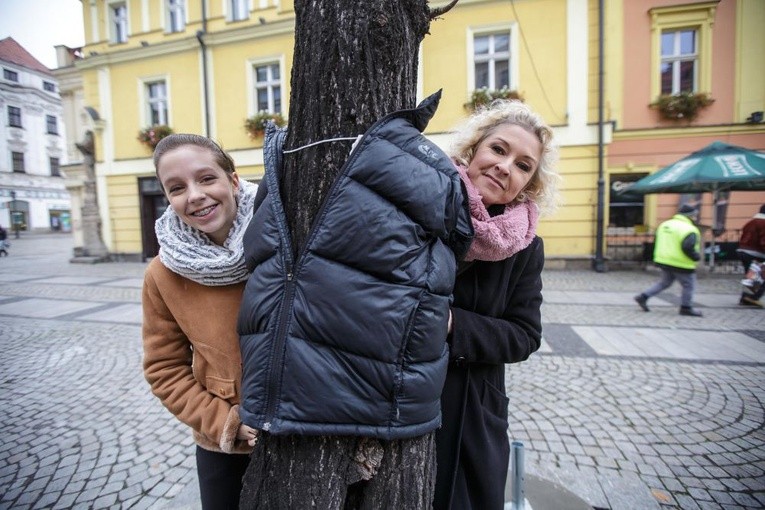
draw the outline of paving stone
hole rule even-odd
[[[38,499],[35,502],[32,506],[32,508],[39,509],[47,509],[53,507],[59,499],[61,495],[60,490],[55,492],[46,492]]]
[[[100,491],[98,488],[81,491],[75,501],[79,504],[88,504],[93,501],[97,498]]]
[[[714,501],[722,505],[726,505],[735,504],[736,502],[732,496],[726,492],[718,490],[709,490],[708,492]]]
[[[57,510],[60,509],[66,509],[73,508],[75,500],[79,495],[78,493],[72,493],[68,494],[65,494],[60,497],[52,507],[52,508]]]
[[[678,507],[684,510],[699,510],[700,508],[696,502],[689,496],[684,494],[678,494],[674,496],[678,506]]]
[[[117,493],[113,493],[104,496],[98,497],[93,503],[93,509],[105,508],[109,508],[113,506],[117,500]]]
[[[43,495],[43,491],[39,489],[33,490],[29,490],[25,488],[18,497],[15,501],[14,506],[27,505],[32,505]]]
[[[756,508],[759,504],[757,500],[748,494],[736,492],[731,494],[736,503],[752,508]]]

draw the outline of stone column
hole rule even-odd
[[[81,217],[82,223],[82,237],[83,243],[82,247],[76,247],[74,257],[70,262],[100,262],[109,260],[109,253],[102,239],[101,228],[102,222],[99,214],[95,175],[95,145],[92,131],[86,131],[84,142],[75,144],[77,148],[83,155],[84,177],[82,185]]]

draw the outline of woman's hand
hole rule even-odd
[[[239,440],[246,440],[249,446],[253,446],[256,444],[258,436],[259,431],[248,426],[242,423],[239,427],[236,438]]]

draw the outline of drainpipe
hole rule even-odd
[[[207,47],[204,41],[204,36],[207,31],[206,4],[206,0],[202,0],[202,29],[196,32],[196,37],[200,45],[202,60],[202,71],[204,110],[205,136],[210,137],[210,120],[209,107],[208,84],[207,56],[206,51]]]
[[[603,253],[604,237],[604,197],[605,193],[604,166],[604,133],[604,53],[604,0],[599,0],[598,19],[598,174],[597,189],[596,242],[595,257],[593,261],[593,269],[597,272],[603,272],[607,271]]]

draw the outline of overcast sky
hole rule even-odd
[[[82,17],[82,4],[80,0],[0,0],[0,40],[10,36],[14,39],[45,66],[52,69],[57,67],[55,46],[62,44],[71,47],[80,47],[84,45],[84,35]]]

